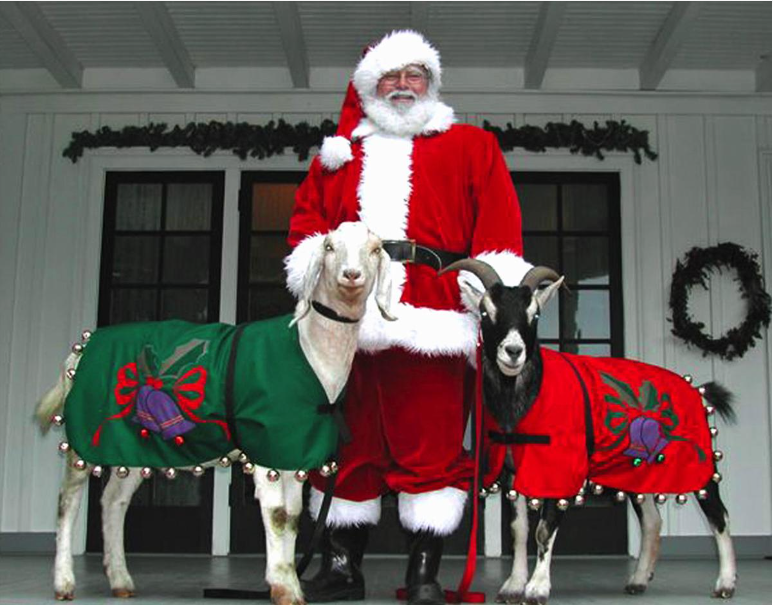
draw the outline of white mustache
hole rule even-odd
[[[409,98],[415,101],[418,99],[418,95],[411,91],[393,91],[386,96],[387,100],[392,100],[396,98]]]

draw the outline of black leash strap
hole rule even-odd
[[[225,383],[225,393],[224,402],[226,418],[226,422],[231,433],[231,439],[235,448],[241,449],[239,443],[234,411],[235,403],[234,399],[235,381],[236,360],[238,352],[238,346],[244,330],[248,324],[242,324],[237,327],[232,340],[226,372]]]
[[[488,434],[492,442],[505,445],[527,445],[531,444],[540,445],[549,445],[551,440],[549,435],[518,433],[506,433],[490,430]]]
[[[349,430],[342,413],[341,408],[338,404],[335,403],[331,404],[323,404],[318,406],[317,410],[318,414],[331,414],[339,432],[339,440],[345,444],[351,443],[352,439],[351,431]]]
[[[562,354],[561,356],[569,365],[572,369],[582,389],[584,404],[585,420],[586,442],[587,455],[590,459],[595,450],[595,444],[593,422],[590,399],[587,387],[579,372],[576,367],[567,356]]]

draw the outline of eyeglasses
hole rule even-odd
[[[403,75],[409,84],[419,84],[428,80],[428,75],[423,68],[416,66],[411,66],[400,70],[389,72],[383,75],[381,79],[384,82],[388,84],[395,84],[401,80]]]

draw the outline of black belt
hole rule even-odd
[[[467,253],[453,252],[438,249],[418,244],[413,240],[386,240],[382,242],[382,247],[390,257],[392,261],[427,265],[439,271],[453,262],[468,257]]]

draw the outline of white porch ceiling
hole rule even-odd
[[[42,73],[51,81],[51,88],[89,89],[88,70],[99,70],[105,83],[105,70],[116,69],[116,78],[126,77],[122,69],[168,71],[171,88],[196,89],[198,70],[251,69],[283,73],[288,86],[308,89],[314,70],[351,70],[364,45],[394,28],[418,28],[440,49],[445,69],[477,70],[476,84],[486,87],[485,73],[500,79],[507,69],[522,74],[511,79],[513,88],[539,89],[547,75],[582,70],[618,70],[629,75],[620,79],[622,88],[631,89],[631,73],[639,74],[639,89],[668,90],[681,73],[693,73],[688,79],[711,91],[713,82],[734,81],[750,90],[770,91],[771,1],[751,2],[0,2],[0,83]],[[605,87],[614,87],[615,78],[604,77]],[[561,77],[549,78],[554,89]],[[568,90],[577,79],[567,77]]]

